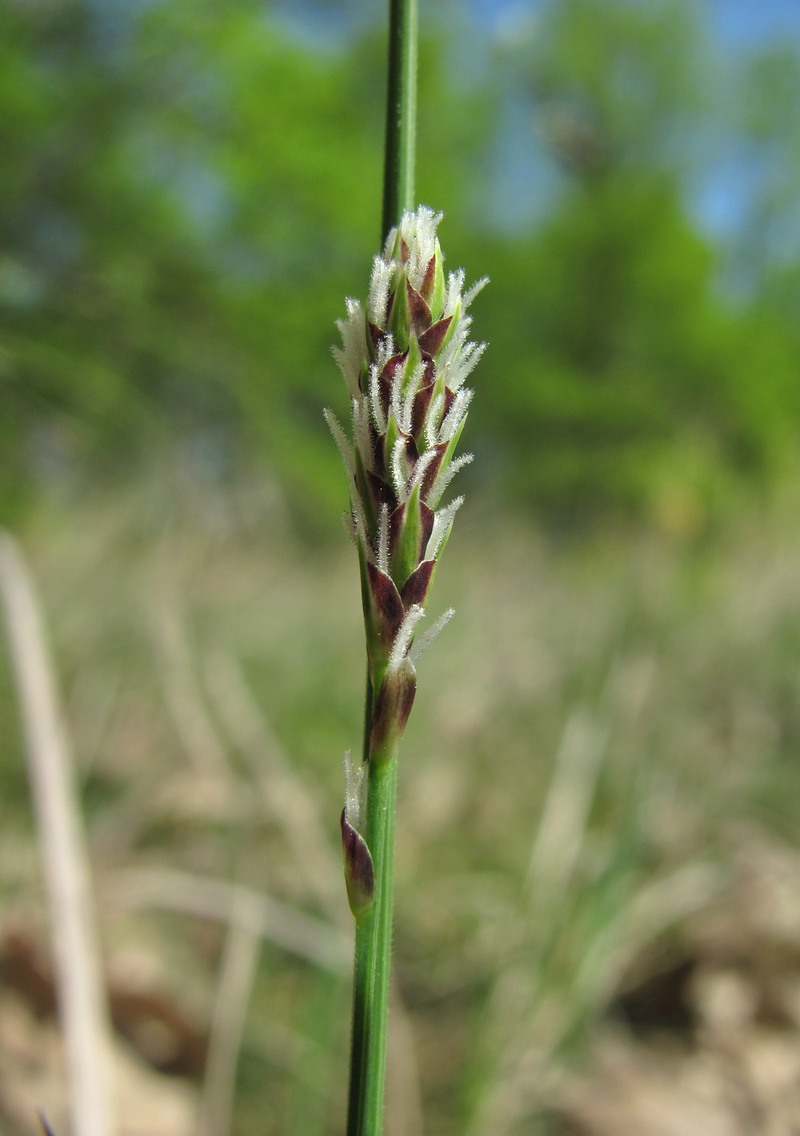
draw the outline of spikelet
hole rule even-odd
[[[422,205],[389,232],[382,255],[374,258],[366,306],[348,299],[346,318],[338,322],[343,346],[332,349],[351,398],[350,437],[329,410],[326,417],[345,466],[350,492],[349,525],[359,556],[371,695],[368,761],[378,763],[391,760],[406,724],[416,692],[415,663],[423,649],[453,613],[436,622],[415,646],[415,630],[423,616],[435,569],[463,498],[440,504],[455,474],[471,460],[471,455],[455,456],[473,392],[464,385],[486,345],[469,341],[469,305],[486,281],[482,280],[463,295],[464,272],[445,274],[437,228],[443,216]],[[357,820],[345,809],[346,859],[352,858]]]

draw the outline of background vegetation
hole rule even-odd
[[[799,1069],[800,914],[780,887],[796,868],[798,573],[799,251],[797,210],[800,50],[792,41],[726,46],[702,5],[558,0],[488,36],[459,10],[424,14],[419,199],[447,212],[441,235],[450,264],[493,279],[475,307],[476,334],[490,342],[468,428],[470,493],[438,591],[460,616],[427,659],[402,767],[396,966],[398,1003],[391,1133],[436,1134],[653,1132],[646,1114],[607,1112],[608,1101],[656,1100],[684,1133],[698,1095],[733,1127],[746,1109],[797,1117],[792,1077],[764,1088],[761,1042]],[[287,905],[241,933],[251,944],[250,1007],[240,1048],[233,1132],[335,1134],[343,1126],[349,930],[336,847],[343,750],[359,738],[361,653],[355,566],[337,524],[346,493],[320,408],[345,402],[329,349],[346,295],[362,295],[379,228],[385,34],[364,4],[285,8],[245,1],[134,5],[8,2],[0,8],[0,508],[39,581],[89,828],[116,1024],[123,1039],[126,1132],[189,1133],[214,1026],[214,990],[231,946],[231,882]],[[35,1106],[59,1109],[58,1081],[44,1054],[52,1024],[41,893],[11,669],[0,661],[0,888],[0,1113],[11,1132],[33,1131]],[[220,1074],[202,1103],[210,1132],[225,1132]],[[749,1086],[744,1104],[725,1094],[732,1075]]]

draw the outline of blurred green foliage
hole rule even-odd
[[[71,0],[33,5],[12,2],[0,8],[0,240],[1,506],[6,515],[23,511],[43,486],[80,491],[97,479],[124,475],[178,456],[199,482],[266,470],[312,515],[342,500],[338,461],[321,422],[320,406],[345,401],[328,350],[347,294],[362,295],[379,225],[384,69],[384,35],[368,28],[340,46],[309,45],[253,0],[102,9]],[[792,459],[797,439],[800,345],[792,301],[800,287],[800,251],[781,238],[794,218],[796,112],[800,56],[785,46],[738,61],[735,98],[692,6],[565,1],[547,6],[531,38],[481,47],[475,29],[427,30],[421,73],[419,198],[449,213],[443,234],[451,263],[493,280],[476,308],[476,333],[490,342],[469,437],[482,456],[476,472],[521,502],[569,516],[607,507],[648,511],[681,527],[702,523],[722,486],[775,480]],[[518,150],[544,153],[557,173],[557,192],[537,223],[499,234],[487,221],[497,142],[512,105],[530,119],[530,134],[511,139]],[[735,233],[715,242],[692,216],[690,186],[715,158],[723,134],[742,147],[763,174]],[[722,286],[737,265],[747,288]]]
[[[441,1133],[546,1131],[537,1114],[549,1090],[523,1063],[533,1038],[545,1071],[580,1046],[586,1025],[606,1012],[621,973],[687,912],[662,899],[654,921],[637,925],[629,914],[684,871],[715,883],[718,862],[752,878],[752,829],[797,842],[797,484],[704,544],[608,532],[565,548],[508,522],[494,495],[562,522],[612,512],[653,518],[672,535],[698,532],[746,487],[774,486],[797,460],[800,278],[797,207],[800,53],[789,43],[725,59],[690,5],[553,0],[528,38],[484,42],[466,23],[426,27],[420,93],[419,199],[448,212],[442,231],[450,265],[493,280],[475,304],[475,335],[490,341],[467,434],[478,460],[463,474],[486,482],[463,519],[463,555],[445,566],[460,618],[430,655],[435,690],[420,700],[409,728],[399,848],[397,979],[416,1034],[427,1129]],[[297,515],[335,520],[346,496],[339,461],[321,418],[323,404],[344,410],[345,392],[328,350],[347,295],[363,295],[380,223],[384,33],[368,26],[343,43],[311,44],[252,0],[141,5],[9,0],[0,10],[0,513],[21,523],[40,584],[95,853],[115,892],[118,866],[170,864],[219,881],[234,877],[304,911],[346,913],[338,852],[339,753],[358,736],[363,657],[352,555],[295,541]],[[236,1132],[335,1132],[344,1112],[348,979],[307,967],[266,942],[239,1066]],[[9,659],[0,655],[4,894],[37,894],[21,737]],[[222,947],[193,921],[132,908],[119,938],[150,929],[177,988],[199,970],[211,989]],[[297,864],[279,795],[282,746],[300,791],[321,814],[323,858]],[[716,233],[696,219],[697,190],[734,153],[748,188],[733,223]],[[498,224],[498,192],[518,158],[531,177],[529,197],[546,203],[525,223]],[[541,838],[559,808],[574,773],[573,859]],[[162,492],[177,467],[180,493]]]

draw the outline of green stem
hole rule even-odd
[[[374,754],[369,752],[369,736],[374,703],[372,687],[368,679],[365,709],[364,757],[369,763],[368,790],[364,836],[372,857],[375,876],[374,903],[356,919],[351,1067],[347,1136],[382,1136],[388,1024],[389,983],[391,960],[393,904],[393,859],[397,776],[397,754]],[[390,0],[389,47],[382,237],[399,222],[404,211],[414,209],[418,31],[417,0]]]
[[[390,0],[389,54],[383,208],[383,237],[400,221],[403,211],[413,209],[416,204],[414,197],[416,133],[418,19],[417,0]]]
[[[365,838],[372,855],[375,872],[375,896],[370,909],[357,919],[356,930],[350,1093],[347,1136],[381,1136],[388,1027],[388,1005],[392,936],[394,831],[397,775],[397,757],[394,753],[388,760],[370,764]]]

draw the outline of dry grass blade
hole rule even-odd
[[[184,752],[198,773],[215,776],[223,783],[230,774],[225,749],[208,714],[203,697],[194,677],[191,659],[191,652],[177,602],[162,588],[149,613],[153,637],[156,648],[156,659],[162,678],[162,686],[169,711]]]
[[[18,693],[27,747],[29,772],[50,909],[58,999],[66,1046],[73,1132],[82,1136],[112,1136],[116,1129],[110,1071],[111,1040],[101,976],[103,972],[95,939],[89,865],[64,731],[60,722],[55,683],[46,648],[41,616],[30,577],[21,553],[11,535],[0,533],[0,590],[5,604],[12,666]]]
[[[222,960],[212,1020],[209,1049],[201,1102],[199,1130],[202,1136],[229,1136],[237,1063],[242,1040],[247,1010],[258,961],[261,938],[248,924],[246,912],[251,901],[249,893],[233,886],[231,900],[231,917]],[[237,912],[241,908],[244,916],[237,918]]]
[[[204,676],[213,708],[228,738],[247,763],[252,778],[256,781],[265,810],[282,829],[298,871],[303,873],[305,883],[331,917],[340,920],[348,918],[341,894],[340,852],[338,846],[334,849],[327,838],[315,801],[293,769],[271,727],[248,687],[237,660],[225,653],[216,652],[205,661]]]
[[[352,944],[351,936],[332,924],[305,914],[260,892],[224,881],[177,870],[131,870],[114,876],[107,899],[107,903],[128,906],[149,906],[229,923],[235,921],[237,925],[295,955],[336,974],[348,974]],[[236,904],[231,903],[234,887],[237,893]]]
[[[583,848],[588,818],[597,778],[605,748],[608,730],[594,722],[589,714],[575,710],[567,721],[555,762],[554,771],[546,797],[530,859],[527,887],[536,904],[530,915],[536,923],[542,918],[542,902],[560,901],[569,885]]]
[[[525,906],[518,924],[518,933],[526,947],[521,957],[518,942],[513,948],[508,963],[501,968],[490,1003],[491,1061],[495,1064],[479,1103],[469,1133],[510,1133],[535,1100],[543,1099],[550,1060],[567,1019],[547,986],[543,962],[557,921],[556,914],[568,899],[585,846],[590,811],[610,732],[588,710],[574,709],[565,725],[532,847],[527,876]]]

